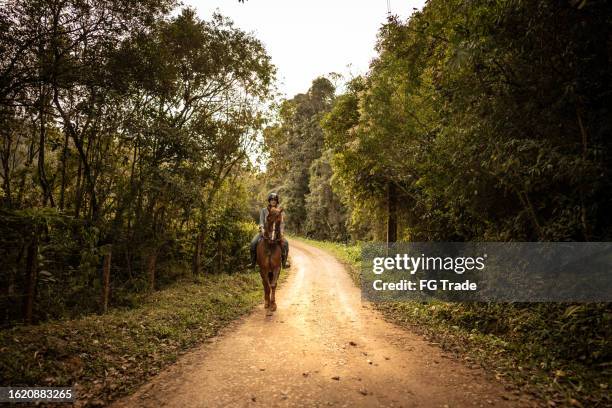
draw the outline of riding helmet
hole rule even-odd
[[[268,197],[267,201],[269,202],[273,199],[274,199],[278,202],[276,203],[280,203],[280,199],[278,194],[274,192],[273,192],[269,194]]]

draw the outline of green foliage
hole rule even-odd
[[[26,289],[22,269],[28,248],[36,241],[36,267],[38,275],[38,300],[36,309],[39,320],[63,317],[75,312],[86,313],[97,310],[97,303],[90,301],[97,298],[100,291],[97,267],[101,259],[100,248],[96,248],[97,231],[86,226],[83,222],[62,214],[53,209],[44,208],[10,211],[0,209],[0,255],[3,260],[2,273],[0,273],[1,285],[8,290],[0,297],[0,308],[3,312],[2,325],[6,325],[22,315],[23,302]]]
[[[305,231],[305,235],[321,239],[339,241],[345,240],[348,236],[346,228],[346,213],[345,208],[337,194],[333,190],[331,185],[332,173],[330,161],[331,155],[331,151],[325,151],[320,158],[313,161],[310,168],[309,179],[309,192],[305,199],[306,222]]]
[[[313,162],[321,157],[323,149],[323,138],[319,122],[323,114],[330,108],[334,92],[334,87],[328,79],[321,77],[314,80],[310,89],[304,94],[299,94],[289,100],[284,100],[279,108],[277,124],[266,128],[264,133],[265,145],[269,159],[267,166],[267,174],[270,178],[268,188],[278,191],[281,195],[282,205],[288,210],[285,220],[287,229],[299,233],[306,233],[309,227],[307,203],[307,197],[310,192],[310,170]],[[334,226],[321,234],[337,234],[338,229],[343,227]],[[317,186],[311,186],[316,189],[321,182],[328,183],[323,179],[316,182]],[[322,197],[317,198],[313,196],[310,200],[311,204]],[[315,234],[318,230],[311,230]],[[310,222],[312,227],[312,217]]]
[[[248,245],[252,238],[258,231],[257,224],[250,219],[247,203],[247,193],[243,185],[235,183],[226,183],[221,190],[215,203],[207,215],[207,233],[204,243],[203,272],[217,273],[244,269],[247,262],[250,258]]]
[[[322,121],[327,145],[335,152],[332,162],[337,189],[352,214],[359,213],[367,200],[373,208],[382,206],[387,200],[385,186],[393,182],[399,191],[401,239],[419,240],[608,240],[611,220],[606,209],[610,200],[610,95],[610,62],[606,49],[610,27],[610,3],[588,2],[577,8],[568,3],[541,2],[431,1],[405,23],[392,19],[379,31],[378,54],[367,77],[354,80]]]

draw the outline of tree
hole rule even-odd
[[[346,209],[339,197],[333,190],[331,180],[333,175],[330,161],[331,159],[331,150],[325,150],[321,157],[313,161],[310,168],[309,181],[309,192],[305,198],[305,208],[307,216],[305,229],[306,235],[318,239],[337,241],[346,241],[348,237],[346,226]]]
[[[269,187],[279,191],[284,204],[288,210],[286,220],[287,228],[298,233],[303,233],[306,227],[303,221],[307,218],[306,197],[309,192],[310,165],[321,156],[323,147],[323,137],[319,122],[322,116],[330,108],[334,94],[334,87],[328,79],[320,77],[314,80],[310,89],[304,94],[299,94],[289,100],[283,101],[279,108],[278,123],[267,128],[264,134],[266,150],[269,155],[268,174],[272,177]]]

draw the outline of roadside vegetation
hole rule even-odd
[[[34,325],[18,326],[0,331],[0,348],[3,357],[0,361],[0,383],[15,386],[59,386],[74,385],[79,404],[98,406],[130,393],[175,360],[184,352],[215,335],[230,322],[250,311],[262,299],[261,280],[258,272],[210,275],[194,281],[180,282],[146,297],[138,307],[123,310],[115,309],[104,315],[94,315],[72,320],[60,320]]]

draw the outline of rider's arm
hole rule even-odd
[[[263,207],[260,211],[259,224],[259,229],[260,233],[263,233],[265,224],[265,210]]]

